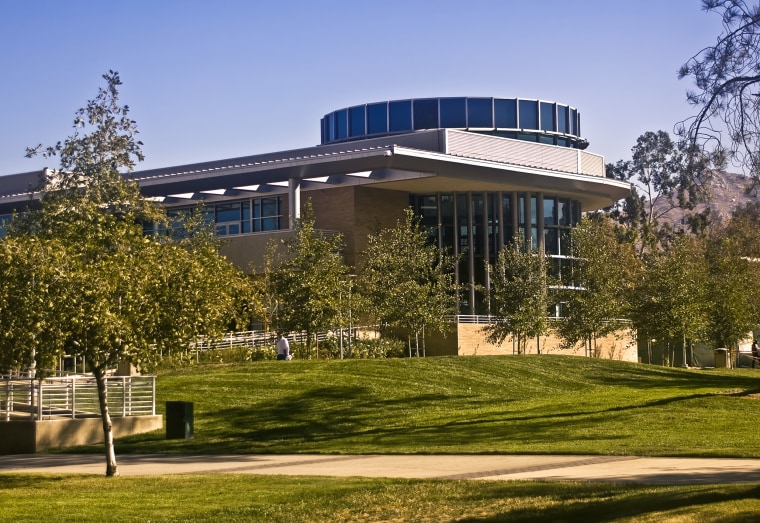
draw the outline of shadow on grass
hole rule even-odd
[[[533,484],[501,487],[497,484],[487,483],[477,499],[491,499],[496,500],[518,496],[519,498],[542,497],[559,498],[559,504],[539,510],[533,506],[505,511],[499,514],[478,518],[467,517],[455,520],[460,523],[493,523],[505,521],[536,523],[549,521],[578,522],[608,522],[626,519],[666,520],[682,517],[686,514],[721,514],[720,521],[726,523],[757,522],[756,502],[760,496],[760,489],[757,485],[733,486],[727,492],[719,486],[699,486],[679,489],[664,487],[654,492],[649,487],[613,485],[606,489],[597,483],[586,486],[556,484],[537,482]],[[734,507],[725,514],[717,507],[709,506],[737,502],[748,505],[747,511]]]

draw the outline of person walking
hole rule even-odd
[[[290,349],[289,342],[285,335],[281,333],[277,342],[277,360],[291,360],[292,356],[290,353]]]
[[[751,347],[752,361],[752,368],[755,368],[755,365],[758,360],[760,356],[760,350],[758,347],[757,339],[754,339]]]

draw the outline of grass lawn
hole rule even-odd
[[[747,369],[691,370],[576,357],[548,356],[507,356],[369,360],[264,362],[196,367],[164,373],[157,380],[158,411],[162,412],[167,399],[194,402],[194,440],[166,440],[163,431],[121,439],[116,443],[117,453],[540,453],[760,457],[760,401],[750,393],[760,391],[760,371]]]
[[[334,523],[363,521],[458,522],[636,522],[755,522],[760,511],[760,488],[756,485],[733,485],[658,487],[588,483],[573,483],[417,480],[225,475],[167,476],[110,478],[86,476],[0,475],[0,520],[17,522],[37,521],[117,522],[122,521],[327,522]]]
[[[507,356],[379,360],[260,362],[230,365],[206,365],[162,373],[156,382],[159,412],[169,400],[193,401],[195,413],[194,440],[166,440],[164,430],[116,440],[116,453],[553,453],[760,457],[760,403],[753,394],[760,391],[760,372],[749,369],[686,370],[574,357],[548,356]],[[375,521],[540,522],[755,522],[760,514],[760,485],[643,486],[604,483],[423,480],[229,475],[112,477],[0,474],[0,521],[204,521],[331,522]],[[102,446],[73,450],[102,452]]]

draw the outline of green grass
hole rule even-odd
[[[747,393],[760,390],[760,372],[749,369],[690,370],[575,357],[547,356],[501,356],[374,360],[270,361],[218,366],[206,365],[163,373],[157,380],[158,408],[162,411],[166,400],[193,401],[195,413],[193,440],[166,440],[162,431],[117,440],[117,453],[543,453],[760,457],[760,431],[756,429],[760,413],[760,402]]]
[[[493,523],[502,521],[519,522],[661,522],[665,521],[738,523],[756,521],[760,508],[760,489],[757,485],[661,486],[654,487],[592,483],[574,483],[418,480],[224,475],[169,476],[106,478],[88,476],[0,475],[0,520],[13,522],[40,521],[114,521],[197,521],[328,522],[389,521],[440,522],[447,521]]]

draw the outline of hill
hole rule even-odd
[[[756,429],[760,406],[751,393],[760,389],[760,371],[745,369],[691,370],[596,359],[544,355],[536,356],[452,357],[375,360],[266,361],[223,366],[201,366],[159,374],[156,387],[160,407],[168,400],[192,401],[195,409],[195,438],[191,440],[166,440],[162,431],[118,440],[116,452],[212,454],[217,453],[519,453],[760,456],[760,433]]]

